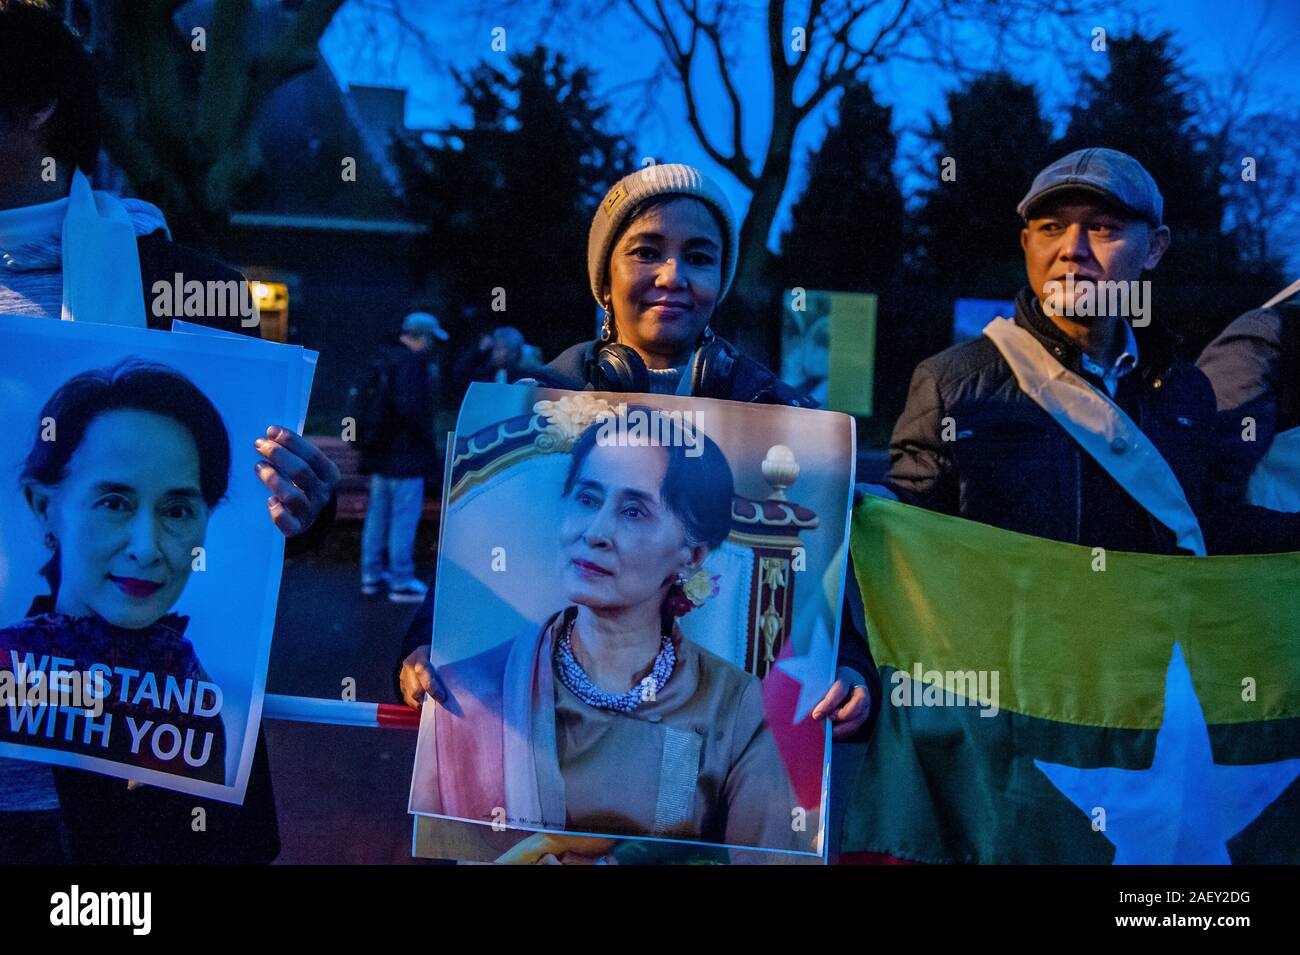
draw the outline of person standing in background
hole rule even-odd
[[[462,353],[457,360],[454,378],[461,399],[472,382],[513,383],[527,374],[523,362],[527,346],[523,334],[516,328],[509,326],[501,326],[482,336],[476,348]]]
[[[362,449],[361,472],[370,475],[369,501],[362,534],[362,594],[375,595],[385,584],[390,602],[422,602],[429,588],[416,578],[413,551],[418,524],[422,515],[425,480],[437,465],[437,448],[434,424],[440,383],[434,345],[449,338],[439,321],[428,312],[412,312],[404,318],[401,334],[371,362],[383,387],[377,388],[375,418],[383,423],[381,433]]]
[[[172,318],[152,310],[150,293],[156,282],[244,283],[241,273],[172,240],[163,211],[149,203],[93,189],[86,175],[96,167],[101,131],[99,91],[92,58],[54,6],[41,0],[0,0],[0,329],[10,315],[170,329]],[[280,851],[279,831],[265,737],[259,732],[245,799],[238,805],[150,786],[129,786],[126,781],[86,770],[0,758],[0,863],[270,864]],[[311,442],[281,424],[270,422],[266,435],[253,443],[260,457],[255,471],[269,492],[268,517],[286,538],[286,555],[304,553],[322,542],[334,520],[339,471]],[[257,336],[257,329],[243,326],[241,316],[207,308],[190,320],[227,332]],[[130,231],[105,228],[89,210],[103,210],[118,224],[130,223]],[[207,827],[193,828],[194,812],[202,810]],[[55,175],[45,175],[53,159]]]
[[[1281,511],[1300,511],[1300,300],[1293,297],[1300,288],[1300,281],[1285,289],[1264,306],[1241,315],[1208,345],[1196,363],[1212,383],[1221,417],[1220,478],[1226,498]]]

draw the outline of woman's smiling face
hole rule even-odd
[[[661,603],[674,576],[694,559],[703,559],[704,546],[688,547],[682,523],[659,496],[667,469],[667,455],[662,448],[595,444],[587,455],[568,495],[563,499],[560,535],[561,573],[567,601],[600,610],[618,610],[653,600],[656,607]]]
[[[723,238],[717,219],[702,201],[684,196],[653,207],[635,217],[612,250],[606,294],[617,326],[619,340],[642,353],[676,361],[691,350],[714,312],[721,289]]]
[[[210,513],[201,493],[199,452],[187,428],[169,417],[139,410],[117,410],[98,415],[86,429],[58,487],[36,490],[34,499],[45,498],[45,507],[34,505],[46,531],[54,534],[59,546],[61,576],[56,611],[74,616],[98,615],[114,625],[134,629],[150,626],[174,606],[189,579],[195,548],[203,544]]]

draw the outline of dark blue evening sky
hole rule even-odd
[[[436,0],[402,0],[407,14],[427,35],[428,47],[397,38],[395,29],[351,2],[341,10],[321,46],[341,82],[404,86],[409,89],[407,125],[433,127],[466,120],[449,68],[465,69],[484,59],[504,59],[490,48],[493,27],[504,26],[509,51],[527,50],[539,41],[598,71],[598,90],[615,106],[611,126],[631,136],[640,155],[695,164],[712,173],[719,173],[688,128],[680,88],[670,80],[651,101],[638,81],[652,74],[663,53],[657,42],[620,2],[592,19],[559,18],[545,24],[527,3],[512,13],[503,5],[480,13],[477,5]],[[962,40],[984,51],[979,63],[1003,67],[1038,87],[1046,112],[1061,128],[1084,71],[1104,71],[1104,57],[1089,50],[1092,27],[1101,26],[1114,36],[1137,26],[1145,32],[1169,30],[1181,48],[1190,72],[1214,86],[1223,86],[1234,71],[1252,65],[1254,95],[1247,111],[1283,105],[1293,109],[1300,98],[1300,2],[1293,0],[1168,0],[1138,4],[1116,4],[1108,14],[1081,20],[1053,40],[1068,43],[1076,33],[1078,56],[1070,69],[1049,53],[1003,54],[976,29],[963,31]],[[934,162],[912,131],[924,125],[928,114],[944,112],[943,93],[959,85],[959,79],[933,67],[894,60],[869,72],[879,99],[893,106],[902,141],[897,170],[908,194],[924,183]],[[761,14],[727,36],[739,87],[747,101],[745,139],[750,157],[761,157],[770,123],[765,39]],[[821,140],[832,98],[799,131],[794,172],[772,236],[772,245],[802,184],[802,158]],[[731,115],[710,64],[701,104],[707,126],[726,147]],[[724,171],[718,175],[739,213],[748,205],[748,192]],[[792,3],[787,26],[797,26],[801,6]],[[358,28],[363,23],[378,23],[369,37]],[[761,12],[765,4],[748,5]]]

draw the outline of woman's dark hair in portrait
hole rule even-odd
[[[231,451],[229,435],[219,412],[205,394],[184,375],[164,365],[137,359],[126,359],[110,367],[83,372],[66,381],[44,404],[37,423],[37,435],[21,471],[21,484],[37,483],[54,487],[65,477],[67,466],[93,420],[104,413],[122,410],[150,412],[176,421],[191,434],[199,454],[200,493],[210,510],[225,497],[229,482]],[[56,594],[58,583],[58,552],[41,571]],[[40,423],[49,420],[54,423],[56,440],[43,440]]]
[[[694,433],[702,453],[691,457],[681,443],[662,446],[668,457],[667,467],[661,490],[661,499],[683,524],[688,544],[704,543],[712,552],[724,541],[731,530],[734,481],[730,466],[724,454],[713,440],[697,428]],[[598,423],[587,428],[575,443],[563,490],[566,498],[571,492],[585,460],[598,440],[600,427]],[[666,415],[659,409],[635,405],[628,407],[627,414],[639,411],[651,416]]]
[[[23,123],[52,104],[56,107],[44,130],[44,145],[53,158],[89,173],[94,169],[100,147],[101,115],[93,60],[74,31],[66,25],[61,14],[47,0],[0,0],[0,112],[10,123]],[[84,3],[74,2],[74,12],[84,10]]]

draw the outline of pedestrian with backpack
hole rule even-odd
[[[401,333],[373,356],[355,392],[357,443],[361,453],[361,473],[370,475],[368,508],[362,531],[361,592],[371,596],[386,587],[390,602],[421,602],[429,589],[416,578],[413,551],[417,528],[423,509],[425,479],[437,465],[434,418],[438,403],[439,373],[435,358],[435,344],[449,337],[436,318],[427,312],[411,312],[403,321]]]

